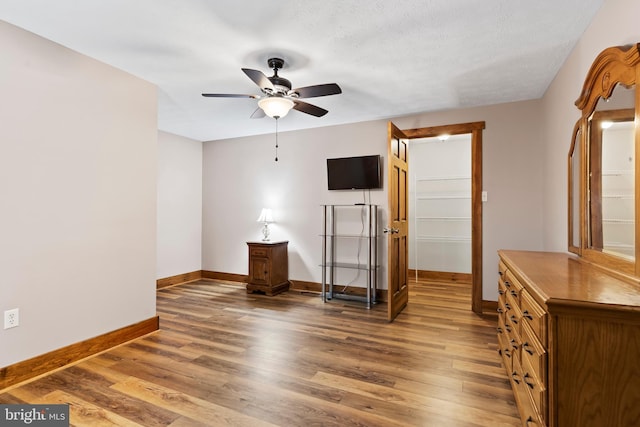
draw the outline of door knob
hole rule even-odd
[[[388,233],[395,234],[399,233],[399,229],[390,227],[385,227],[383,230],[384,233]]]

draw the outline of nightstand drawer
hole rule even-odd
[[[267,257],[268,255],[269,250],[267,248],[255,247],[251,247],[250,252],[250,256],[253,257]]]

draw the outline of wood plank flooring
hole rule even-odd
[[[480,317],[470,312],[470,285],[411,282],[409,305],[393,324],[387,323],[384,304],[367,311],[360,303],[338,300],[323,303],[320,297],[289,292],[272,297],[247,294],[242,284],[199,281],[161,289],[157,293],[157,310],[160,317],[160,330],[74,365],[0,393],[0,403],[70,403],[71,423],[77,426],[386,426],[520,426],[511,388],[496,350],[495,316]]]

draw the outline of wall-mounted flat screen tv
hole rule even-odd
[[[328,190],[375,189],[382,188],[381,175],[381,155],[369,155],[365,156],[327,159]]]

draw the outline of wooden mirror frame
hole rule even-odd
[[[582,111],[580,120],[574,129],[569,156],[569,194],[568,247],[570,251],[580,255],[587,260],[616,272],[637,277],[640,275],[640,161],[638,161],[640,153],[640,87],[640,43],[631,45],[608,48],[601,52],[595,60],[587,75],[580,96],[574,104]],[[589,239],[588,208],[589,198],[589,156],[590,120],[600,99],[606,100],[613,94],[615,87],[620,84],[628,88],[635,87],[634,109],[635,175],[634,205],[635,211],[635,257],[633,261],[590,248]],[[579,215],[573,209],[574,186],[571,162],[576,143],[580,143],[580,190]],[[579,217],[580,228],[579,248],[574,245],[574,222]],[[580,135],[579,142],[575,136]]]
[[[568,250],[574,254],[581,255],[582,240],[581,238],[580,225],[585,220],[581,218],[583,210],[579,208],[582,204],[581,196],[583,192],[581,186],[581,178],[585,173],[580,169],[583,163],[582,154],[582,130],[580,119],[575,125],[572,134],[572,140],[568,157]],[[576,237],[579,241],[575,244]],[[578,229],[575,234],[577,225]]]

